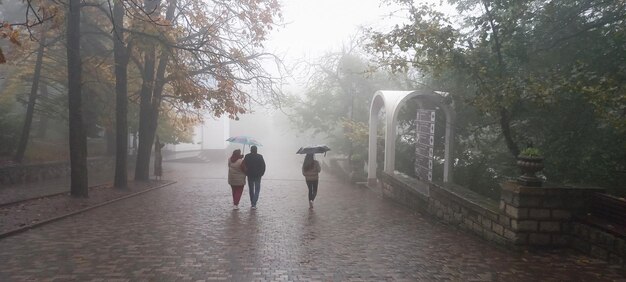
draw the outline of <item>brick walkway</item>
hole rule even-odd
[[[178,184],[119,202],[11,237],[0,240],[0,281],[46,280],[148,280],[173,281],[220,280],[243,281],[261,280],[380,281],[388,280],[521,281],[599,281],[626,280],[626,271],[569,251],[530,253],[516,253],[496,247],[476,238],[409,211],[362,188],[350,186],[329,175],[323,174],[316,206],[313,210],[308,209],[306,187],[299,173],[299,163],[291,156],[267,158],[269,172],[263,180],[258,210],[250,210],[247,194],[242,198],[242,210],[232,211],[230,189],[225,182],[226,164],[217,162],[165,162],[165,178],[179,180]]]

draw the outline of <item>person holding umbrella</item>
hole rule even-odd
[[[243,170],[243,157],[240,149],[235,149],[232,154],[228,161],[228,182],[231,186],[233,198],[234,209],[237,210],[240,199],[243,191],[243,187],[245,186],[246,176]]]
[[[310,208],[313,208],[313,204],[317,193],[319,178],[319,173],[321,172],[321,168],[319,162],[314,159],[314,153],[306,153],[304,161],[302,167],[302,174],[304,175],[308,189],[308,194],[309,204]]]
[[[266,165],[262,155],[257,153],[257,145],[250,146],[250,153],[246,155],[243,161],[244,172],[248,178],[249,191],[252,209],[256,209],[256,205],[258,201],[261,187],[261,178],[264,174],[266,169]]]
[[[302,167],[302,173],[305,177],[305,178],[309,192],[309,202],[310,208],[313,208],[313,203],[317,194],[319,175],[321,168],[319,162],[314,159],[314,154],[318,153],[322,153],[326,156],[326,152],[330,151],[331,149],[325,145],[317,145],[311,146],[301,147],[295,154],[306,154]]]

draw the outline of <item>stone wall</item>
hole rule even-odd
[[[401,203],[410,208],[427,213],[445,222],[477,235],[485,239],[501,244],[509,244],[513,242],[514,234],[510,227],[504,225],[511,219],[499,212],[497,203],[461,187],[454,185],[446,185],[421,182],[401,174],[390,175],[383,172],[379,175],[382,193],[386,197]]]
[[[624,238],[604,232],[600,229],[578,223],[575,218],[586,211],[593,193],[604,192],[599,188],[555,187],[529,187],[523,186],[514,181],[503,183],[500,204],[457,185],[430,183],[421,182],[399,173],[392,175],[383,172],[378,175],[380,184],[378,188],[384,197],[392,199],[408,207],[431,215],[443,221],[493,242],[514,247],[572,247],[594,256],[622,263],[626,257]]]
[[[600,188],[560,187],[553,186],[539,187],[531,187],[523,186],[514,181],[505,182],[502,186],[501,199],[499,203],[457,185],[436,183],[425,183],[397,172],[392,175],[379,171],[377,185],[367,185],[370,189],[413,210],[428,214],[442,221],[490,241],[517,249],[534,247],[549,248],[570,247],[592,256],[617,264],[626,265],[626,235],[609,232],[593,225],[586,224],[578,220],[578,216],[585,214],[588,209],[593,193],[601,193],[605,190]]]
[[[592,256],[603,259],[612,263],[620,264],[626,268],[626,237],[616,234],[612,234],[601,229],[579,222],[573,222],[569,227],[570,241],[570,245],[575,249]]]
[[[481,199],[481,197],[471,191],[461,191],[462,188],[449,185],[445,187],[438,185],[430,184],[430,197],[428,209],[429,213],[434,215],[438,218],[452,224],[456,225],[462,229],[469,231],[485,239],[501,244],[507,244],[515,237],[511,229],[502,222],[508,222],[508,217],[498,212],[495,201],[489,201],[487,198]]]
[[[381,191],[375,191],[380,193],[385,197],[392,199],[412,209],[427,211],[429,196],[428,187],[411,179],[408,177],[393,177],[383,172],[379,173],[381,180]]]
[[[0,167],[0,185],[11,185],[22,184],[64,177],[68,176],[70,173],[70,164],[66,161],[62,161],[58,162],[51,162],[22,165],[17,165],[4,167]],[[113,168],[114,164],[114,158],[106,157],[98,157],[96,158],[90,158],[87,160],[88,170],[101,170],[105,169],[109,170]]]
[[[501,211],[510,218],[509,222],[504,224],[515,233],[514,244],[519,245],[560,247],[569,245],[569,237],[568,226],[576,216],[583,214],[587,210],[592,194],[605,191],[603,189],[597,188],[555,187],[528,187],[520,185],[513,181],[503,183],[502,188],[500,207]]]

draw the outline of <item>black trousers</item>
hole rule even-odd
[[[318,185],[318,180],[307,180],[306,183],[309,191],[308,198],[309,196],[309,201],[313,201],[315,198],[317,193]]]

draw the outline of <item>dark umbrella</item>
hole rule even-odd
[[[310,154],[323,153],[325,154],[326,152],[331,150],[330,148],[325,145],[317,145],[313,146],[310,146],[302,147],[298,150],[296,154]]]

